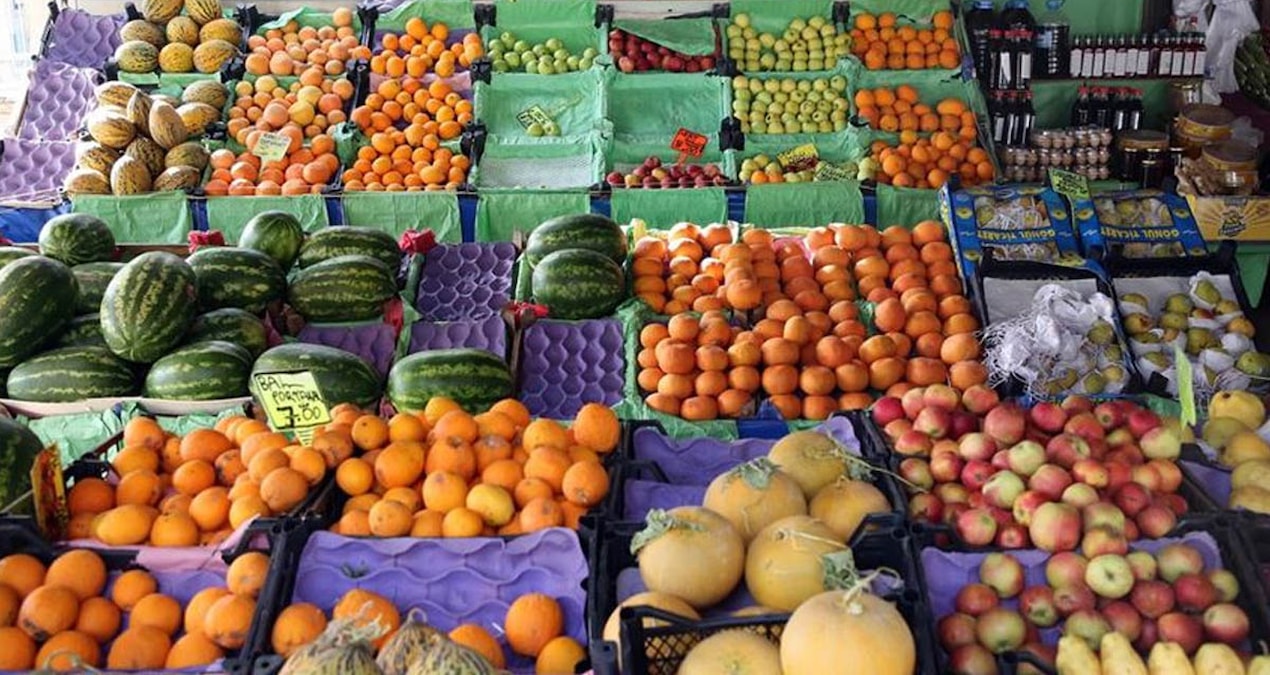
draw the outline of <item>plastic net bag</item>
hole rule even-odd
[[[1213,0],[1214,11],[1206,34],[1207,52],[1206,71],[1209,77],[1209,84],[1218,94],[1239,91],[1239,86],[1234,73],[1234,65],[1235,55],[1242,41],[1248,34],[1259,30],[1260,24],[1254,11],[1250,0]]]

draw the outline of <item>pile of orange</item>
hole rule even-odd
[[[854,100],[859,116],[868,121],[871,128],[891,132],[904,131],[928,133],[942,131],[953,133],[966,140],[972,140],[977,136],[976,116],[962,100],[951,98],[942,99],[933,107],[920,101],[918,91],[910,85],[901,85],[895,88],[860,89],[856,94]]]
[[[282,160],[264,162],[250,151],[255,146],[258,136],[249,137],[247,145],[249,150],[236,155],[231,150],[221,149],[213,152],[209,162],[212,169],[211,178],[204,188],[208,196],[295,195],[321,192],[338,172],[339,164],[333,139],[323,134],[314,137],[308,147],[304,147],[295,126],[287,126],[280,131],[292,137],[292,143]]]
[[[269,29],[262,35],[253,35],[248,38],[248,54],[245,60],[246,72],[253,75],[294,75],[314,65],[329,75],[338,75],[345,71],[345,62],[354,59],[371,59],[370,48],[361,45],[353,25],[353,11],[347,8],[336,8],[332,14],[332,25],[319,27],[301,26],[294,19],[280,28]]]
[[[350,536],[401,537],[469,537],[520,534],[562,525],[576,530],[581,516],[607,496],[610,481],[600,459],[617,447],[622,429],[613,410],[595,403],[584,405],[568,428],[550,419],[532,420],[524,405],[512,399],[502,400],[486,412],[471,416],[452,400],[435,396],[420,414],[400,413],[388,420],[343,404],[332,411],[334,422],[319,431],[313,441],[314,447],[332,451],[338,458],[335,474],[336,483],[348,499],[331,531]]]
[[[403,79],[385,79],[352,114],[352,120],[368,136],[369,144],[359,148],[357,160],[343,174],[345,190],[404,191],[455,189],[465,182],[470,163],[468,157],[441,146],[441,142],[458,138],[464,126],[473,120],[472,103],[464,99],[443,80],[435,80],[426,86],[418,78],[408,77]]]
[[[690,223],[680,223],[666,233],[642,237],[634,245],[632,271],[634,278],[634,292],[657,313],[674,314],[689,310],[703,312],[727,308],[750,309],[758,305],[758,295],[753,293],[752,304],[735,292],[733,300],[741,306],[729,301],[722,290],[728,271],[734,268],[743,268],[731,276],[742,273],[750,277],[750,257],[740,250],[746,245],[734,246],[732,231],[727,225],[715,224],[702,228]]]
[[[879,167],[875,177],[878,183],[928,189],[941,189],[954,174],[959,175],[963,186],[971,186],[991,182],[995,176],[995,169],[987,152],[965,137],[973,127],[963,127],[959,133],[939,131],[926,138],[919,138],[916,132],[901,132],[899,145],[892,147],[885,141],[877,140],[870,147],[870,155]]]
[[[444,22],[437,22],[429,26],[420,17],[413,17],[406,21],[404,34],[385,33],[381,39],[382,51],[370,58],[371,72],[396,78],[407,76],[419,78],[428,73],[433,73],[442,78],[452,77],[457,67],[468,68],[471,63],[484,55],[484,49],[478,32],[467,33],[461,40],[447,46],[446,42],[450,37],[448,27]]]
[[[71,549],[46,564],[28,554],[12,554],[0,560],[0,614],[8,620],[0,628],[0,671],[41,669],[62,672],[83,672],[84,668],[155,670],[189,668],[212,664],[225,656],[225,651],[241,648],[254,617],[257,597],[267,577],[269,558],[265,553],[248,552],[235,559],[228,569],[224,586],[207,587],[195,594],[184,608],[174,597],[160,592],[156,579],[144,569],[130,569],[109,579],[110,574],[100,555],[88,549]],[[111,644],[103,659],[103,647]]]
[[[227,132],[241,144],[246,145],[251,131],[279,131],[292,126],[302,132],[302,138],[311,138],[324,132],[330,126],[346,120],[344,105],[355,96],[352,81],[342,78],[334,80],[328,78],[319,67],[309,67],[287,88],[283,88],[276,77],[269,75],[258,77],[254,83],[242,81],[235,86],[236,101],[229,113]]]
[[[961,56],[957,41],[953,34],[954,19],[951,11],[939,11],[932,16],[930,28],[899,24],[897,14],[887,12],[877,15],[862,13],[855,17],[852,30],[852,53],[861,59],[869,70],[890,70],[953,69],[961,66]]]
[[[722,311],[708,310],[698,318],[692,313],[680,313],[671,317],[668,323],[650,323],[641,330],[638,383],[647,394],[646,401],[653,410],[691,420],[712,420],[720,417],[735,418],[753,413],[752,398],[761,385],[759,370],[761,363],[757,345],[732,326]]]
[[[311,487],[320,481],[334,461],[313,448],[296,445],[258,420],[237,416],[224,419],[211,429],[198,429],[180,437],[165,432],[152,418],[136,417],[125,426],[122,449],[109,460],[118,482],[89,477],[75,482],[66,495],[71,518],[67,535],[71,539],[91,538],[113,546],[150,545],[160,547],[186,547],[217,544],[252,517],[287,513],[306,499]]]
[[[586,657],[585,650],[576,640],[564,635],[565,615],[557,599],[541,593],[526,593],[515,598],[510,604],[501,624],[497,627],[503,638],[501,643],[489,629],[475,623],[463,623],[448,631],[447,638],[482,655],[494,669],[505,669],[507,660],[502,641],[512,653],[535,660],[535,673],[554,674],[573,673],[575,666]],[[370,627],[375,621],[382,632],[371,644],[377,650],[382,649],[402,627],[403,615],[391,600],[371,590],[354,588],[342,595],[331,611],[332,620],[347,620],[359,627]],[[275,653],[287,657],[318,637],[327,624],[327,618],[319,608],[309,603],[294,603],[280,612],[274,626],[271,640]]]

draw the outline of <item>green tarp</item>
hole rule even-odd
[[[102,195],[79,195],[72,198],[72,211],[79,213],[87,213],[97,216],[109,225],[117,242],[121,244],[184,244],[188,242],[188,233],[192,227],[193,221],[185,191],[170,191],[166,192],[124,196]]]
[[[681,18],[679,19],[615,19],[612,27],[684,54],[697,56],[713,54],[715,50],[715,33],[712,20],[708,18]]]
[[[495,75],[490,83],[477,82],[474,88],[474,105],[492,140],[512,140],[523,143],[541,142],[550,143],[560,140],[549,136],[530,137],[518,117],[536,107],[559,128],[559,137],[569,138],[585,136],[602,128],[606,112],[603,82],[604,69],[592,68],[588,70],[552,75],[502,74]]]
[[[827,19],[831,18],[833,7],[833,0],[733,0],[730,4],[731,17],[740,14],[745,14],[749,16],[752,26],[760,33],[766,32],[779,35],[785,31],[792,19],[797,18],[807,19],[814,16],[820,16]]]
[[[723,188],[679,189],[636,189],[616,188],[611,193],[611,218],[620,224],[628,223],[633,217],[643,219],[651,228],[666,229],[681,221],[692,222],[702,225],[726,222],[728,213],[727,196]]]
[[[311,194],[295,196],[263,196],[213,197],[206,200],[208,230],[220,230],[229,244],[236,243],[245,225],[254,215],[271,210],[283,211],[295,215],[305,232],[313,232],[328,226],[329,222],[324,196]]]
[[[852,17],[866,13],[876,15],[888,12],[894,13],[913,22],[926,23],[936,12],[950,10],[948,0],[852,0],[850,4],[850,13]],[[1111,0],[1116,3],[1121,0]]]
[[[53,415],[35,419],[21,419],[41,440],[45,445],[58,444],[61,458],[64,465],[76,460],[92,451],[123,429],[123,423],[114,409],[100,412]]]
[[[881,228],[896,224],[908,227],[925,220],[939,220],[938,190],[909,188],[878,184],[877,189],[877,226]]]
[[[301,27],[308,27],[319,28],[333,25],[332,12],[306,7],[302,7],[280,14],[276,20],[262,24],[256,31],[256,35],[262,35],[268,30],[282,27],[287,23],[293,20]],[[356,11],[353,11],[352,26],[356,35],[360,36],[362,29],[362,22]]]
[[[408,0],[392,9],[381,13],[374,24],[377,32],[384,31],[402,33],[408,20],[412,18],[422,18],[429,26],[438,22],[445,23],[452,33],[456,28],[475,28],[474,10],[472,0]]]
[[[600,30],[595,26],[596,4],[595,0],[496,0],[494,4],[496,13],[496,25],[486,27],[481,33],[486,40],[505,32],[511,32],[517,39],[524,40],[532,44],[554,38],[561,40],[571,53],[578,55],[586,48],[593,48],[603,54],[606,50],[606,41]]]
[[[731,96],[728,78],[696,73],[668,73],[626,74],[607,70],[607,116],[612,123],[614,137],[620,141],[624,138],[657,139],[667,144],[680,127],[699,134],[716,137],[721,123],[731,113]]]
[[[836,181],[830,182],[790,183],[751,185],[746,190],[745,221],[761,227],[822,226],[828,223],[864,223],[864,210],[863,199],[858,183],[854,181]]]
[[[480,194],[477,208],[476,241],[511,241],[515,232],[519,231],[527,235],[532,229],[545,220],[560,215],[590,212],[590,197],[586,191],[563,191],[559,192],[530,190],[483,190]]]
[[[396,237],[407,230],[432,229],[440,242],[459,242],[463,239],[457,194],[450,192],[421,192],[346,192],[341,199],[343,210],[343,221],[345,225],[369,227],[385,231]]]
[[[601,134],[592,134],[576,139],[534,139],[541,142],[513,143],[486,142],[484,151],[469,177],[469,182],[478,187],[482,195],[491,188],[567,190],[588,188],[600,181],[604,171],[604,147],[609,141]]]

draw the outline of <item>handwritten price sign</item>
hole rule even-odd
[[[279,161],[284,158],[292,138],[282,134],[270,132],[264,132],[260,136],[252,153],[265,162],[274,161]]]
[[[253,381],[259,402],[265,410],[270,426],[277,430],[293,430],[303,437],[316,426],[329,423],[331,419],[328,406],[311,371],[260,373],[253,375]]]
[[[672,140],[670,145],[671,149],[691,157],[700,157],[702,154],[708,142],[708,137],[704,135],[690,131],[684,128],[679,128]]]

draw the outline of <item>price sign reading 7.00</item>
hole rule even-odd
[[[270,426],[277,430],[294,430],[301,432],[332,421],[328,406],[312,373],[308,371],[288,372],[260,373],[253,375],[254,388],[260,403],[265,410]]]

